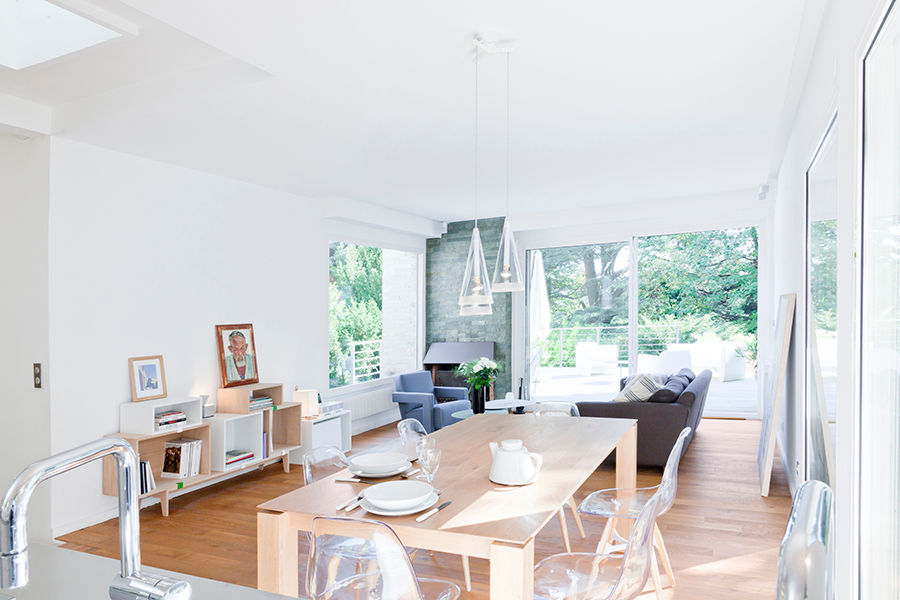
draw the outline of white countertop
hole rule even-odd
[[[108,587],[120,568],[120,561],[65,549],[48,544],[33,543],[28,546],[30,581],[25,587],[15,590],[0,590],[0,600],[11,598],[18,600],[109,600]],[[192,600],[287,600],[285,596],[212,580],[171,572],[144,566],[142,572],[160,574],[189,582],[193,589]]]

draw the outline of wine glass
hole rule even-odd
[[[431,448],[425,448],[419,457],[420,467],[425,477],[425,479],[429,484],[433,484],[434,477],[439,467],[442,451],[439,449],[433,447]]]
[[[436,446],[435,439],[430,437],[420,437],[416,442],[416,454],[421,462],[423,452],[431,450],[434,450],[435,446]]]

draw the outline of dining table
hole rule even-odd
[[[443,453],[433,484],[440,492],[440,502],[451,501],[448,506],[422,522],[416,522],[416,515],[387,517],[371,515],[359,508],[349,516],[374,519],[390,525],[405,546],[489,560],[490,596],[493,600],[532,599],[535,537],[559,513],[573,495],[612,452],[616,451],[615,484],[617,488],[635,488],[637,421],[632,419],[489,414],[479,414],[429,434]],[[295,597],[305,592],[300,582],[305,573],[306,557],[299,556],[299,536],[311,531],[314,517],[348,515],[337,507],[360,494],[365,484],[337,480],[353,476],[345,470],[258,505],[258,589]],[[542,466],[535,481],[529,485],[507,486],[494,483],[489,478],[493,458],[489,444],[509,439],[521,439],[529,451],[542,455]]]

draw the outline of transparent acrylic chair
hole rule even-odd
[[[398,425],[398,429],[402,445],[414,444],[416,440],[427,436],[428,434],[423,425],[415,418],[410,418],[399,421]],[[471,580],[470,565],[468,556],[462,555],[461,558],[463,569],[466,590],[471,592]],[[415,558],[415,552],[413,552],[410,557]],[[433,551],[429,554],[433,555]]]
[[[335,600],[364,598],[370,600],[456,600],[461,591],[455,584],[439,580],[417,578],[405,549],[395,533],[384,523],[378,521],[323,517],[313,519],[312,546],[309,556],[306,581],[307,594],[312,599]]]
[[[648,579],[653,552],[652,537],[660,500],[658,495],[645,504],[633,529],[623,554],[564,553],[551,556],[538,563],[534,572],[534,597],[549,600],[630,600],[636,598],[642,591]]]
[[[350,462],[344,453],[334,446],[323,446],[305,452],[302,458],[304,485],[308,485],[315,481],[321,479],[350,466]]]
[[[564,402],[538,402],[532,409],[533,414],[538,417],[581,417],[578,408],[574,403]],[[559,520],[564,543],[567,552],[571,552],[571,547],[569,539],[565,513],[563,508],[559,508]],[[568,503],[573,513],[574,518],[582,538],[585,539],[585,532],[583,526],[574,497],[570,497]]]
[[[428,434],[423,425],[416,418],[407,418],[398,422],[398,429],[402,444],[405,445],[408,443],[415,442],[418,438],[427,436]]]
[[[666,513],[674,502],[677,489],[677,472],[686,441],[692,431],[690,427],[685,427],[679,434],[667,460],[660,485],[645,488],[627,489],[607,489],[594,492],[583,501],[579,509],[584,514],[604,517],[608,519],[597,548],[597,552],[607,552],[610,548],[610,541],[613,536],[621,540],[615,530],[617,519],[636,519],[653,496],[659,498],[658,516]],[[674,575],[659,527],[654,522],[653,531],[654,545],[658,552],[670,584],[674,589],[675,583]],[[653,555],[652,575],[657,594],[660,595],[660,577],[655,555]]]

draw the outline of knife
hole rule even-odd
[[[416,518],[416,522],[422,522],[430,517],[442,509],[446,507],[451,504],[451,501],[447,501],[434,508]]]

